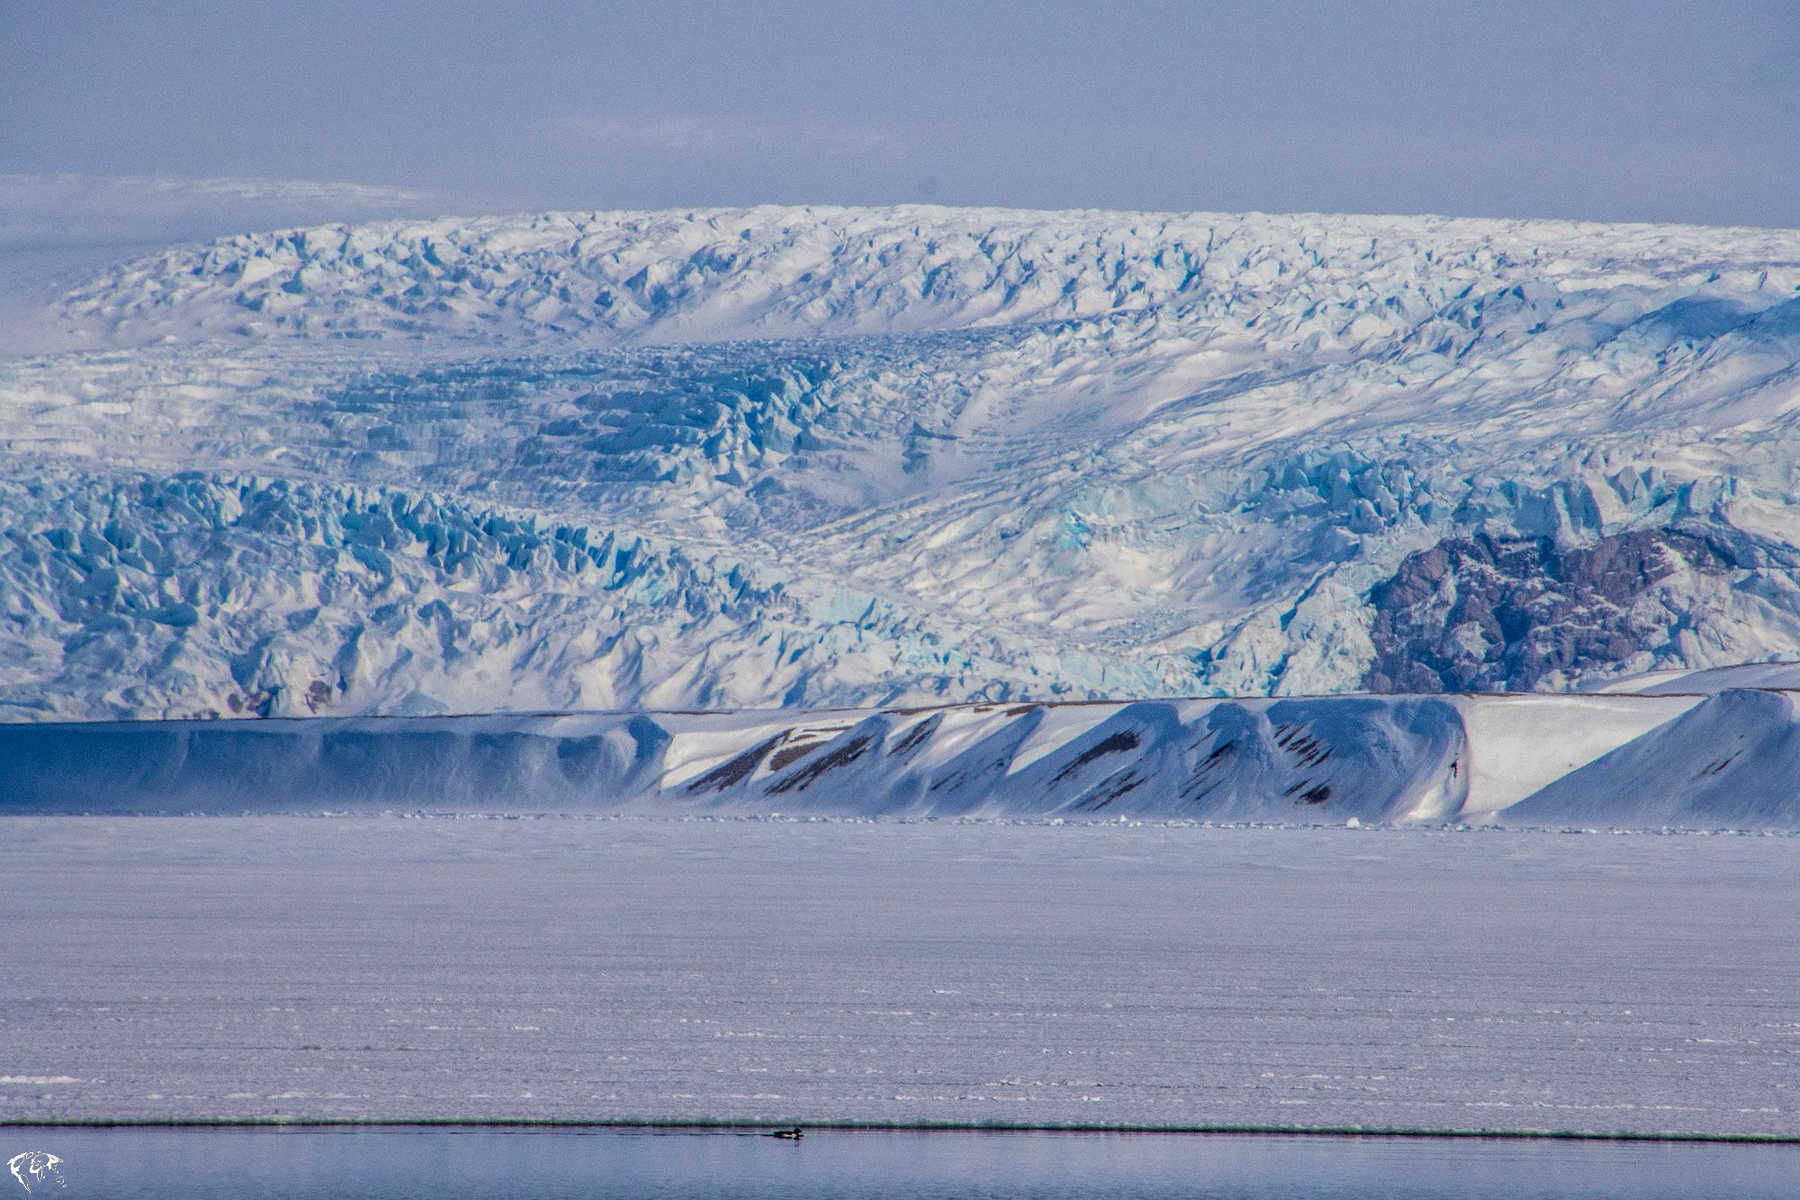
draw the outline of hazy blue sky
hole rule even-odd
[[[1800,224],[1800,3],[1507,3],[1251,4],[1046,2],[634,3],[82,3],[77,0],[0,0],[0,173],[254,177],[361,182],[482,197],[513,208],[928,200],[1052,207],[1366,211]]]

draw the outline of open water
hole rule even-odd
[[[797,1143],[746,1132],[464,1128],[350,1129],[0,1128],[0,1149],[6,1158],[34,1149],[56,1155],[63,1186],[47,1176],[35,1182],[32,1197],[210,1200],[254,1196],[269,1200],[357,1197],[363,1200],[407,1200],[509,1197],[658,1200],[693,1197],[888,1198],[907,1200],[1094,1197],[1343,1200],[1354,1197],[1546,1200],[1572,1198],[1791,1197],[1800,1178],[1800,1145],[1148,1134],[815,1131]],[[21,1184],[0,1180],[21,1197]]]

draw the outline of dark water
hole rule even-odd
[[[40,1180],[31,1196],[199,1200],[355,1197],[371,1200],[620,1197],[660,1200],[691,1197],[894,1198],[901,1200],[1110,1197],[1266,1198],[1285,1200],[1446,1197],[1533,1200],[1556,1198],[1792,1197],[1800,1188],[1800,1146],[1111,1134],[815,1132],[798,1143],[741,1133],[458,1129],[301,1130],[79,1129],[0,1129],[0,1160],[31,1149],[55,1153],[66,1188]],[[0,1177],[0,1190],[26,1195],[15,1181]]]

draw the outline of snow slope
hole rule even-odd
[[[1446,819],[1458,813],[1466,786],[1463,728],[1453,705],[1437,698],[1363,698],[1314,701],[1198,701],[1058,706],[1023,705],[814,712],[515,715],[443,718],[348,718],[0,725],[0,811],[200,813],[358,811],[608,811],[630,806],[661,814],[772,811],[850,816],[966,816],[1103,819],[1124,815],[1233,820],[1326,822]]]
[[[1367,217],[766,208],[386,222],[238,236],[123,262],[68,293],[51,313],[62,349],[0,361],[1,538],[0,713],[17,720],[618,708],[844,706],[1209,695],[1572,690],[1644,674],[1790,657],[1800,638],[1800,235],[1785,231]]]
[[[1299,824],[1462,822],[1628,828],[1800,828],[1799,736],[1790,693],[1731,690],[1712,696],[1361,696],[1294,699],[991,704],[868,710],[517,714],[0,725],[0,813],[302,813],[326,811],[736,813],[876,817],[968,817],[1038,820],[1162,819]]]
[[[1512,807],[1501,818],[1510,823],[1752,828],[1779,825],[1793,827],[1800,801],[1800,718],[1795,711],[1795,693],[1730,689],[1708,697],[1681,716],[1647,732],[1547,786]]]
[[[1695,696],[1612,695],[1601,697],[1573,695],[1491,695],[1456,698],[1470,750],[1467,794],[1459,816],[1476,821],[1505,811],[1509,820],[1514,805],[1606,753],[1675,719],[1699,702]],[[1632,823],[1622,806],[1614,804],[1622,823]]]
[[[1637,689],[1650,694],[1711,694],[1734,688],[1795,691],[1800,689],[1800,662],[1766,662],[1677,674],[1673,678],[1663,679],[1648,687]]]
[[[0,724],[0,813],[617,812],[688,816],[717,813],[1054,820],[1162,819],[1295,824],[1456,823],[1623,828],[1800,829],[1800,726],[1792,692],[1728,689],[1715,694],[1362,696],[1268,699],[989,704],[803,711],[615,712]]]

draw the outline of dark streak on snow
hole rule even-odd
[[[1052,783],[1060,782],[1088,763],[1106,754],[1126,751],[1136,748],[1140,743],[1140,738],[1135,732],[1128,730],[1121,730],[1098,742],[1067,765],[1053,778]]]
[[[874,739],[871,735],[861,734],[802,767],[787,777],[771,785],[767,790],[769,794],[780,794],[792,790],[803,790],[820,776],[836,768],[853,762],[867,750]]]
[[[1277,727],[1276,744],[1291,754],[1304,766],[1317,766],[1332,757],[1332,748],[1321,745],[1317,738],[1305,732],[1302,726],[1283,723]]]
[[[937,714],[917,723],[904,734],[888,751],[888,757],[901,757],[911,753],[926,741],[936,730],[941,723],[941,714]]]
[[[1143,785],[1148,780],[1128,769],[1109,778],[1073,805],[1071,810],[1092,812],[1105,808],[1115,800]]]
[[[770,759],[770,767],[771,771],[779,771],[795,762],[819,748],[824,742],[804,742],[784,746]]]
[[[1736,759],[1742,751],[1736,751],[1721,760],[1716,760],[1710,763],[1700,771],[1699,776],[1705,776],[1714,775],[1720,773]]]
[[[787,735],[784,731],[747,750],[689,784],[686,790],[690,794],[698,794],[710,791],[722,791],[740,782],[754,772],[763,759]]]

